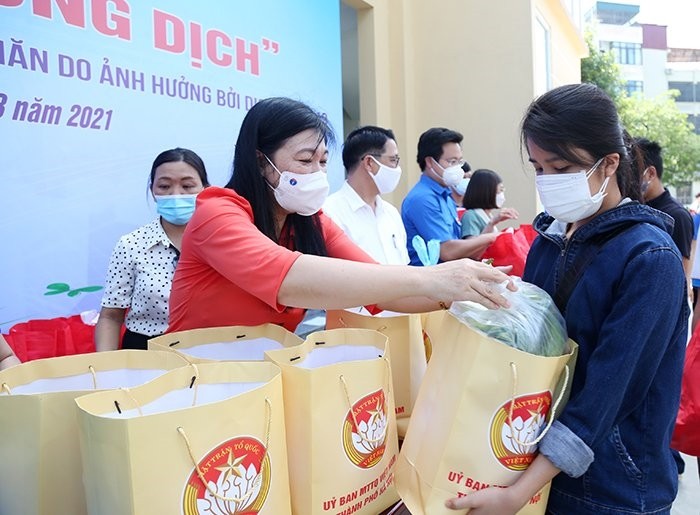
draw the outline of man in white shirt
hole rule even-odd
[[[328,197],[323,207],[323,212],[342,228],[353,241],[379,263],[406,265],[409,261],[406,243],[406,234],[400,214],[394,206],[382,199],[380,195],[389,193],[394,190],[400,180],[401,172],[399,164],[400,158],[394,134],[391,130],[373,126],[364,126],[351,132],[344,143],[342,156],[347,178],[340,189]]]

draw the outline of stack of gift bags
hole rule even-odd
[[[377,514],[398,501],[392,473],[399,453],[387,336],[376,331],[346,328],[313,333],[304,341],[276,325],[252,327],[226,327],[173,333],[151,340],[147,351],[119,351],[35,360],[0,372],[0,513],[45,514],[264,514],[268,515],[338,513]]]
[[[521,283],[519,292],[526,308],[510,299],[525,328],[503,318],[509,310],[490,311],[469,303],[454,304],[452,310],[423,314],[384,313],[373,316],[356,309],[328,312],[328,330],[312,333],[304,340],[276,325],[198,329],[151,338],[148,351],[119,351],[35,360],[0,373],[0,514],[240,514],[286,515],[346,514],[378,515],[402,498],[413,515],[448,513],[443,501],[484,487],[510,485],[535,457],[537,443],[565,401],[577,347],[560,332],[557,319],[538,319],[532,313],[547,303]],[[545,488],[522,513],[544,513],[547,493]],[[528,348],[533,339],[548,345]],[[399,437],[405,437],[399,453]]]

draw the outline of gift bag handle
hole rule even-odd
[[[386,432],[381,436],[377,438],[367,438],[359,432],[359,425],[353,409],[352,403],[350,399],[348,388],[344,376],[340,374],[339,379],[344,392],[345,396],[354,425],[358,432],[358,436],[365,442],[372,444],[382,441],[386,436]],[[388,377],[385,382],[387,386],[386,388],[387,396],[390,394]],[[388,376],[389,367],[388,360],[384,360],[386,366],[387,376]]]
[[[96,372],[93,366],[94,365],[89,365],[88,368],[92,376],[93,384],[93,389],[96,390],[98,389],[97,384],[97,379]],[[8,395],[12,395],[12,391],[7,383],[2,383],[2,390],[6,391]]]
[[[349,327],[341,315],[338,320],[341,325],[345,328],[349,328]],[[389,327],[387,325],[382,325],[375,329],[375,330],[382,333]]]
[[[512,419],[516,396],[517,394],[517,367],[514,362],[510,362],[513,380],[513,389],[507,421],[511,431],[511,436],[519,445],[526,446],[530,446],[538,444],[548,432],[554,420],[554,416],[558,407],[564,396],[569,379],[570,373],[568,363],[565,367],[564,371],[565,373],[564,382],[559,395],[550,411],[550,416],[546,426],[537,438],[528,442],[522,442],[517,436],[512,425]]]
[[[246,501],[255,489],[249,489],[247,494],[241,498],[223,496],[214,491],[207,481],[196,460],[189,440],[187,436],[184,428],[180,426],[176,429],[184,441],[190,458],[198,477],[209,493],[213,496],[222,501],[240,503]],[[267,413],[266,434],[264,451],[260,463],[261,463],[260,470],[253,481],[254,484],[260,482],[263,469],[263,464],[268,451],[271,425],[271,411],[272,413],[271,401],[267,398],[265,398]]]

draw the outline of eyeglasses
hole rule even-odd
[[[461,158],[451,158],[453,159],[446,160],[444,161],[448,163],[448,167],[460,166],[464,165],[465,161]]]
[[[366,155],[368,155],[372,156],[378,159],[384,158],[389,162],[391,163],[394,168],[398,166],[400,162],[400,156],[396,155],[392,156],[385,156],[381,154],[370,153]]]

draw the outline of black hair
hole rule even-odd
[[[426,157],[431,157],[437,161],[440,159],[443,153],[443,146],[447,143],[455,143],[460,144],[463,140],[463,135],[456,131],[440,127],[428,129],[419,138],[417,150],[417,162],[421,170],[425,170],[426,164]]]
[[[494,171],[487,169],[477,169],[472,175],[469,181],[467,189],[463,198],[463,207],[467,209],[492,209],[497,208],[496,199],[498,185],[502,183],[501,177]]]
[[[611,153],[617,153],[620,157],[619,165],[616,173],[618,186],[623,197],[628,197],[634,200],[641,200],[640,178],[636,161],[638,151],[622,126],[613,101],[603,90],[592,84],[573,84],[556,88],[535,99],[527,109],[521,124],[521,145],[527,148],[528,140],[545,150],[575,164],[584,165],[579,150],[584,150],[597,160]]]
[[[259,155],[270,157],[290,138],[306,130],[310,129],[318,132],[318,144],[324,142],[331,146],[335,141],[334,132],[326,117],[302,102],[284,97],[273,97],[262,100],[254,105],[245,116],[240,129],[235,147],[231,178],[225,187],[235,191],[249,202],[253,211],[254,223],[259,230],[273,241],[279,242],[276,234],[273,207],[271,199],[272,191],[263,174],[263,168],[267,160]],[[306,254],[326,256],[327,252],[319,215],[303,216],[296,213],[288,214],[282,233],[293,236],[294,249]]]
[[[393,131],[375,126],[363,126],[352,131],[347,137],[343,146],[342,157],[344,166],[347,174],[352,173],[363,157],[369,154],[381,154],[388,140],[396,140]]]
[[[641,152],[645,169],[650,166],[654,166],[656,170],[656,174],[659,179],[661,179],[663,174],[663,168],[662,147],[657,142],[644,138],[635,138],[635,142]]]
[[[204,187],[208,187],[209,185],[206,169],[203,161],[193,150],[177,147],[162,152],[156,157],[152,165],[149,177],[148,186],[148,190],[151,191],[154,182],[156,170],[162,164],[174,162],[184,162],[196,170]]]

